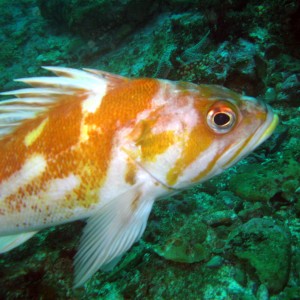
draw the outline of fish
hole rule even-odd
[[[55,75],[16,79],[30,86],[12,91],[3,92],[2,95],[14,97],[0,102],[0,253],[8,252],[20,245],[45,228],[79,220],[86,222],[74,260],[74,287],[80,287],[99,270],[111,270],[131,246],[140,239],[145,229],[150,212],[155,201],[207,180],[233,165],[254,150],[272,134],[278,123],[278,117],[270,106],[257,99],[239,94],[222,86],[149,78],[131,78],[93,69],[78,69],[52,66],[43,68]]]

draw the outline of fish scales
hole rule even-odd
[[[9,251],[27,240],[43,228],[81,219],[87,220],[75,261],[75,287],[82,285],[99,269],[111,269],[144,231],[153,203],[156,199],[210,178],[220,173],[252,151],[272,134],[279,120],[269,106],[253,98],[240,95],[223,87],[212,85],[197,85],[190,83],[147,78],[131,79],[92,69],[79,70],[61,67],[45,67],[58,77],[39,77],[20,80],[34,87],[2,93],[19,97],[0,102],[0,254]]]

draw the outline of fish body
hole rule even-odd
[[[109,270],[143,233],[154,201],[158,198],[206,180],[228,168],[252,151],[271,135],[279,120],[270,107],[253,98],[240,95],[223,87],[212,85],[197,85],[190,83],[147,78],[131,79],[92,69],[79,70],[60,67],[45,67],[59,76],[19,79],[33,87],[2,93],[6,95],[16,95],[17,98],[0,102],[0,253],[9,251],[28,239],[41,229],[51,226],[82,219],[87,221],[75,260],[75,286],[80,286],[100,268]]]

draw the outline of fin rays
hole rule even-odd
[[[138,206],[133,212],[131,203],[136,200],[137,195],[139,195],[140,185],[134,188],[108,203],[97,212],[94,216],[90,218],[84,230],[80,244],[79,252],[75,255],[75,288],[81,285],[87,280],[100,268],[106,269],[111,268],[118,262],[121,257],[141,236],[145,229],[148,217],[151,210],[154,199],[140,196]]]
[[[63,101],[81,101],[88,98],[92,102],[102,99],[106,92],[107,88],[112,88],[117,85],[128,80],[127,78],[101,71],[90,69],[79,70],[71,68],[61,67],[43,67],[43,68],[56,74],[59,77],[37,77],[16,79],[15,81],[22,82],[32,86],[31,88],[25,88],[13,91],[4,92],[0,94],[5,96],[12,95],[18,97],[6,100],[0,102],[0,139],[10,133],[26,119],[33,119],[39,115],[45,113],[55,105]]]
[[[13,235],[5,236],[1,236],[0,239],[0,254],[10,251],[15,248],[22,244],[32,237],[34,235],[38,232],[36,231],[32,231],[34,232],[27,232]]]

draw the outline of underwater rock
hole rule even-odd
[[[245,222],[246,221],[253,218],[262,217],[266,214],[266,206],[259,202],[256,202],[245,208],[239,211],[238,216],[239,218]]]
[[[227,206],[216,198],[206,193],[202,193],[195,189],[184,191],[184,198],[182,194],[174,195],[170,198],[160,202],[155,205],[144,237],[146,245],[160,256],[168,260],[186,263],[205,262],[211,259],[213,255],[222,255],[228,233],[231,225],[237,221],[237,215],[230,209],[225,210]],[[238,198],[230,193],[223,193],[228,197]]]
[[[261,284],[258,288],[256,295],[257,299],[262,300],[269,300],[269,293],[267,287],[263,284]]]
[[[264,97],[266,103],[270,103],[274,102],[277,98],[277,94],[275,88],[269,87],[268,89],[267,87]]]
[[[273,169],[266,165],[256,164],[249,165],[245,165],[240,167],[240,173],[237,175],[233,175],[229,183],[229,189],[237,195],[243,199],[250,201],[255,202],[259,201],[266,202],[278,192],[280,188],[276,182],[278,180],[270,180],[270,178],[280,177],[281,174],[275,175]]]
[[[12,43],[1,43],[0,52],[0,61],[3,66],[8,66],[14,63],[16,60],[20,55],[20,54],[17,47]],[[0,38],[1,40],[1,36]]]
[[[178,240],[177,241],[175,236],[173,241],[172,239],[169,244],[163,246],[165,247],[156,246],[154,249],[157,254],[163,257],[168,260],[171,260],[175,262],[188,263],[193,263],[202,261],[208,259],[209,253],[206,248],[201,245],[202,244],[197,243],[193,245],[189,245],[190,241]]]
[[[218,198],[220,202],[225,204],[226,206],[226,208],[230,208],[234,210],[239,207],[243,204],[243,200],[235,195],[231,191],[223,190],[225,191],[221,191],[217,196],[217,200]]]
[[[209,30],[200,40],[197,44],[184,51],[177,60],[181,62],[178,66],[176,71],[178,77],[188,81],[192,81],[197,83],[204,82],[208,82],[222,84],[235,90],[241,92],[245,92],[251,96],[257,96],[259,90],[263,88],[261,77],[263,76],[266,68],[264,60],[260,58],[256,45],[244,39],[240,39],[233,44],[226,41],[220,44],[217,49],[213,49],[210,41],[211,35]],[[193,49],[197,49],[191,58]],[[198,43],[202,48],[198,50]]]
[[[288,77],[287,77],[283,83],[278,85],[277,87],[280,91],[277,96],[278,100],[283,101],[290,101],[299,104],[299,102],[295,99],[299,99],[300,93],[300,82],[299,77],[300,79],[300,74],[293,74]]]
[[[220,256],[215,256],[213,257],[206,263],[206,267],[211,268],[216,268],[220,267],[223,263],[224,259]]]
[[[207,214],[203,219],[204,222],[208,225],[212,227],[223,226],[221,225],[228,226],[232,224],[237,220],[237,216],[233,211],[229,210],[223,210],[225,211],[220,211],[212,212],[211,214]]]
[[[68,31],[85,36],[99,35],[110,30],[118,27],[123,30],[121,27],[126,26],[133,26],[142,22],[156,11],[158,7],[156,2],[149,0],[140,1],[136,0],[114,1],[108,0],[99,0],[95,1],[91,0],[83,2],[79,0],[71,1],[56,0],[50,1],[39,0],[38,3],[42,16],[48,20],[61,30]]]
[[[249,266],[253,267],[255,271],[253,275],[258,277],[260,283],[265,284],[268,289],[271,293],[278,293],[284,288],[288,280],[291,260],[291,244],[290,235],[286,228],[277,224],[273,219],[254,218],[233,231],[229,236],[228,245],[230,245],[235,255]]]
[[[171,260],[176,262],[189,263],[193,263],[207,260],[210,255],[210,248],[204,242],[207,236],[207,226],[199,220],[197,216],[193,217],[195,218],[190,218],[179,230],[171,235],[163,242],[153,245],[153,250],[159,255],[166,259]]]
[[[257,163],[250,164],[239,167],[239,174],[233,174],[229,184],[229,189],[242,199],[254,202],[267,202],[278,193],[282,194],[282,197],[288,202],[293,202],[295,197],[295,187],[299,181],[299,163],[292,158],[282,158],[264,165]],[[284,184],[287,180],[290,184]],[[277,169],[277,173],[273,171]]]

